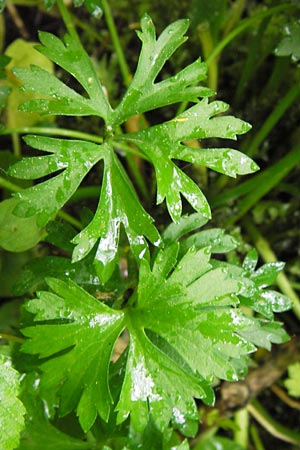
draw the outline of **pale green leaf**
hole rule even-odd
[[[13,212],[20,202],[18,199],[12,198],[0,202],[0,246],[6,250],[12,252],[23,252],[35,246],[41,239],[42,235],[42,231],[37,225],[35,216],[24,218],[15,216]]]
[[[54,72],[54,64],[47,58],[35,49],[35,43],[26,41],[22,39],[16,39],[6,48],[6,55],[10,56],[10,61],[6,68],[8,76],[8,82],[12,91],[8,98],[5,118],[6,116],[6,127],[19,127],[32,126],[41,121],[41,115],[33,112],[27,113],[19,111],[19,105],[24,102],[31,100],[40,96],[35,92],[25,92],[20,89],[20,81],[13,75],[15,66],[22,66],[25,70],[29,70],[29,65],[35,65],[40,67],[44,71],[50,75]]]
[[[289,377],[284,380],[284,384],[289,394],[290,395],[294,397],[300,397],[300,382],[299,384],[300,376],[300,362],[292,364],[288,367],[288,376]]]
[[[70,281],[66,283],[52,279],[48,281],[53,292],[42,292],[37,299],[30,300],[25,308],[35,316],[36,325],[24,329],[23,333],[30,338],[22,347],[24,352],[37,353],[47,360],[41,364],[42,374],[40,388],[42,397],[53,401],[57,396],[60,400],[59,414],[64,415],[76,409],[82,427],[86,432],[99,414],[104,420],[108,419],[112,400],[108,383],[108,366],[116,340],[122,330],[126,327],[129,334],[129,350],[122,357],[127,358],[124,381],[117,406],[119,424],[130,415],[132,425],[136,432],[142,432],[147,425],[150,417],[156,427],[162,432],[172,425],[188,436],[196,434],[198,416],[194,399],[198,398],[211,405],[214,398],[211,385],[216,378],[235,381],[247,371],[247,355],[255,350],[256,344],[270,349],[270,344],[283,342],[288,338],[280,323],[264,321],[246,315],[239,307],[239,292],[249,290],[249,280],[242,277],[242,269],[229,264],[219,267],[211,258],[209,248],[197,250],[193,248],[177,262],[179,244],[175,243],[158,252],[151,268],[145,256],[141,261],[138,290],[131,298],[128,305],[121,311],[114,310],[101,303]]]
[[[1,450],[14,450],[18,445],[21,431],[24,427],[24,420],[25,408],[21,401],[18,398],[20,387],[19,374],[16,370],[12,368],[9,358],[3,355],[0,355],[0,431],[1,429],[0,438],[0,446]]]

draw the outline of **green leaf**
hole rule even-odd
[[[73,239],[73,242],[78,245],[74,248],[73,261],[78,261],[88,254],[95,245],[99,237],[101,238],[95,256],[95,262],[100,278],[104,282],[109,278],[113,271],[116,263],[119,239],[120,225],[123,224],[132,250],[138,260],[142,258],[147,250],[146,236],[154,245],[160,245],[160,238],[158,233],[152,222],[153,219],[147,214],[140,204],[134,189],[123,168],[113,150],[109,148],[104,157],[104,164],[105,164],[101,194],[99,204],[93,219],[88,226]]]
[[[47,404],[39,396],[38,388],[40,380],[33,372],[25,377],[22,383],[22,399],[27,410],[26,421],[26,427],[22,435],[19,450],[40,450],[41,448],[44,450],[72,450],[91,449],[91,443],[82,441],[61,431],[52,424],[49,419],[49,413],[47,410]]]
[[[284,312],[292,307],[292,303],[288,297],[281,293],[273,290],[267,289],[268,286],[274,284],[278,275],[283,269],[285,264],[281,262],[276,262],[265,264],[256,270],[255,269],[258,259],[257,251],[253,248],[246,257],[243,263],[243,275],[254,283],[248,293],[244,292],[242,293],[243,297],[241,300],[243,304],[250,307],[257,312],[269,319],[274,319],[274,313]]]
[[[226,111],[229,106],[225,103],[217,101],[209,103],[206,98],[172,120],[119,138],[128,140],[136,145],[154,165],[157,181],[157,204],[161,203],[166,199],[167,207],[174,222],[178,221],[181,215],[181,193],[196,211],[206,217],[210,218],[210,209],[207,201],[200,189],[186,174],[173,163],[172,159],[180,159],[188,162],[200,164],[234,177],[238,174],[252,173],[259,168],[251,159],[235,150],[229,149],[216,149],[194,148],[186,146],[182,142],[192,139],[200,139],[212,137],[235,139],[237,135],[247,132],[250,127],[247,123],[230,116],[214,117],[218,113]]]
[[[174,243],[178,241],[181,237],[201,227],[207,223],[208,219],[205,217],[197,213],[188,215],[184,216],[183,215],[177,223],[172,222],[164,231],[163,236],[163,240],[166,246]]]
[[[198,415],[194,399],[198,398],[209,404],[215,399],[211,385],[216,378],[235,381],[248,370],[246,356],[255,350],[255,344],[269,348],[272,342],[283,342],[287,337],[280,323],[264,321],[246,315],[238,308],[240,292],[248,288],[249,280],[242,277],[242,269],[229,265],[220,268],[211,264],[209,249],[191,249],[177,262],[179,243],[174,243],[158,253],[151,268],[145,256],[141,261],[138,289],[129,300],[123,311],[116,311],[99,302],[73,283],[50,279],[48,283],[53,292],[41,292],[38,299],[30,300],[25,309],[35,315],[36,326],[25,328],[22,333],[29,338],[21,349],[26,352],[39,354],[41,358],[48,358],[40,365],[43,372],[40,385],[42,397],[54,401],[57,394],[60,399],[59,415],[65,415],[76,408],[82,428],[86,431],[92,426],[98,413],[106,421],[110,413],[111,399],[107,376],[109,362],[117,337],[126,326],[130,338],[124,380],[117,407],[119,424],[130,415],[133,428],[136,432],[142,432],[146,427],[150,418],[161,433],[168,428],[170,423],[184,434],[190,436],[196,434]]]
[[[293,61],[298,61],[300,58],[300,23],[295,21],[294,23],[286,24],[284,28],[284,33],[285,35],[275,50],[275,54],[278,56],[291,56]]]
[[[198,249],[210,246],[212,253],[225,253],[233,250],[237,247],[238,243],[236,239],[229,235],[225,233],[225,229],[215,228],[209,228],[211,229],[204,230],[194,234],[185,239],[181,241],[180,246],[180,253],[182,254],[186,253],[188,249],[194,246],[197,250]]]
[[[98,208],[92,221],[73,241],[76,245],[73,254],[73,261],[78,261],[84,257],[98,244],[95,261],[100,278],[104,282],[110,277],[116,264],[119,239],[120,225],[124,226],[132,250],[138,261],[147,250],[146,238],[155,245],[160,245],[160,238],[151,218],[143,209],[123,168],[114,153],[119,141],[126,140],[138,146],[146,157],[154,164],[157,180],[157,204],[165,200],[173,221],[179,221],[182,209],[181,194],[185,197],[195,210],[205,218],[210,218],[210,209],[207,201],[200,189],[171,159],[179,159],[200,164],[231,176],[253,172],[258,168],[248,157],[233,149],[195,149],[186,145],[186,140],[215,137],[235,139],[238,134],[245,133],[251,127],[246,123],[231,116],[213,117],[217,114],[225,112],[229,106],[217,100],[209,104],[206,97],[212,93],[206,88],[194,86],[206,75],[206,66],[198,60],[173,77],[157,82],[156,78],[167,60],[186,39],[184,35],[188,26],[188,20],[179,20],[165,29],[156,40],[154,24],[146,14],[141,21],[142,31],[138,33],[143,43],[136,72],[124,97],[116,109],[112,110],[91,62],[79,42],[68,35],[62,41],[50,33],[41,33],[39,51],[75,77],[87,94],[88,98],[77,93],[51,74],[38,67],[15,69],[26,90],[43,93],[44,98],[31,100],[22,105],[23,110],[52,114],[79,115],[97,115],[106,121],[106,131],[102,147],[88,142],[28,136],[26,142],[39,150],[48,151],[50,155],[25,159],[12,167],[9,172],[16,177],[33,179],[52,174],[52,178],[17,194],[21,201],[13,213],[25,217],[36,215],[38,226],[42,227],[52,218],[73,194],[86,174],[100,159],[104,160],[103,184]],[[194,101],[198,103],[174,119],[138,132],[123,135],[117,134],[112,142],[113,129],[131,116],[180,101]],[[200,96],[205,98],[199,102]]]
[[[41,239],[42,235],[42,231],[37,225],[35,216],[27,218],[21,218],[14,215],[13,212],[20,202],[18,199],[12,198],[0,202],[0,246],[6,250],[12,252],[23,252],[35,246]]]
[[[15,195],[20,201],[14,211],[15,214],[25,217],[29,217],[33,215],[37,215],[37,223],[39,227],[43,227],[48,221],[52,219],[77,189],[82,180],[95,164],[103,157],[106,150],[106,145],[101,146],[88,142],[72,140],[64,140],[39,136],[27,136],[25,140],[27,144],[42,151],[51,153],[49,155],[24,159],[10,167],[9,174],[23,179],[33,179],[42,177],[60,171],[57,175],[46,181],[19,192]]]
[[[23,334],[29,338],[22,347],[22,351],[30,353],[38,353],[42,359],[63,352],[63,353],[41,364],[43,375],[41,382],[41,395],[46,397],[56,391],[60,400],[60,415],[64,416],[76,408],[80,423],[84,431],[90,429],[98,414],[107,421],[110,411],[112,400],[108,384],[108,367],[114,344],[123,327],[123,312],[113,311],[72,282],[65,283],[59,280],[49,279],[48,283],[54,293],[42,292],[37,299],[30,301],[27,305],[27,310],[35,315],[35,321],[50,321],[47,325],[39,324],[22,330]]]
[[[293,363],[295,364],[291,364],[288,368],[288,376],[289,377],[284,380],[284,384],[289,394],[290,395],[294,397],[300,397],[300,387],[299,383],[300,375],[300,363]]]
[[[20,433],[24,427],[24,419],[25,409],[22,403],[18,398],[20,388],[19,373],[14,369],[11,366],[10,360],[4,355],[0,355],[0,428],[1,432],[0,437],[0,446],[2,450],[13,450],[18,446],[20,435]]]
[[[207,438],[201,440],[197,446],[196,444],[195,450],[243,450],[244,447],[241,447],[240,445],[229,439],[216,436],[215,436]]]
[[[88,94],[89,98],[85,98],[66,85],[53,75],[37,66],[32,65],[31,69],[23,68],[15,68],[13,73],[24,82],[23,89],[32,92],[43,94],[44,99],[36,99],[26,102],[22,105],[21,110],[26,111],[35,111],[44,114],[87,115],[96,115],[101,117],[106,120],[111,108],[105,96],[99,79],[89,57],[78,40],[73,39],[68,35],[65,36],[64,41],[49,33],[41,32],[39,36],[43,46],[39,45],[38,50],[54,62],[74,76]]]
[[[11,90],[11,94],[8,98],[6,112],[6,126],[12,128],[19,127],[32,126],[41,121],[41,115],[33,112],[27,113],[21,112],[18,107],[21,103],[37,98],[38,95],[34,92],[25,92],[20,89],[20,82],[14,75],[14,68],[17,66],[22,66],[25,70],[29,70],[30,64],[38,66],[47,73],[52,74],[54,70],[54,66],[52,62],[35,49],[35,43],[26,41],[22,39],[16,39],[6,48],[6,55],[10,56],[10,61],[6,69],[8,76],[8,82]]]
[[[190,397],[197,397],[210,404],[213,399],[209,386],[215,377],[236,381],[241,369],[235,361],[239,362],[244,356],[256,349],[250,340],[244,339],[240,332],[255,328],[260,330],[260,323],[253,318],[245,316],[236,306],[238,301],[235,295],[240,290],[240,280],[235,280],[228,271],[220,269],[213,270],[209,262],[210,255],[207,249],[198,251],[190,250],[174,268],[178,246],[174,245],[159,253],[152,269],[144,260],[141,265],[137,305],[128,312],[127,320],[130,336],[130,345],[125,378],[119,402],[117,406],[119,422],[123,420],[130,414],[133,426],[138,428],[145,427],[149,415],[159,429],[165,429],[169,420],[184,433],[187,434],[187,423],[198,418]],[[245,360],[242,372],[247,368]]]
[[[188,39],[184,35],[188,28],[189,23],[187,19],[182,19],[175,22],[168,26],[156,40],[155,28],[151,19],[146,13],[141,20],[141,31],[136,32],[142,42],[142,47],[137,67],[131,83],[123,99],[112,115],[111,120],[112,127],[118,125],[133,115],[138,114],[164,106],[183,101],[183,100],[196,102],[199,97],[210,95],[214,92],[207,88],[202,86],[194,86],[206,77],[206,64],[199,59],[191,64],[174,76],[159,82],[155,82],[158,75],[165,63],[176,50],[180,46]]]

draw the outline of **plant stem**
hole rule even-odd
[[[0,177],[0,186],[1,188],[6,189],[11,192],[18,192],[21,188],[8,180],[2,177]]]
[[[257,229],[249,220],[247,221],[243,221],[243,225],[247,230],[252,239],[254,244],[265,263],[277,262],[278,260],[275,254],[271,248],[267,240],[261,235]],[[293,304],[293,310],[297,318],[300,319],[300,300],[290,283],[284,272],[281,272],[277,278],[277,284],[282,292],[289,297]]]
[[[246,30],[253,25],[259,20],[263,19],[265,17],[274,15],[278,13],[294,7],[294,5],[288,4],[283,5],[279,5],[275,7],[270,8],[240,22],[240,24],[235,28],[222,40],[218,44],[214,49],[212,53],[211,53],[206,61],[208,65],[212,63],[213,59],[215,59],[230,42],[237,36]]]
[[[66,212],[62,210],[60,210],[59,212],[58,210],[57,216],[58,216],[64,220],[72,225],[79,230],[82,230],[82,226],[81,222],[76,219],[72,216]]]
[[[22,343],[24,342],[24,338],[23,338],[16,336],[1,332],[0,335],[0,339],[6,340],[10,342]]]
[[[235,423],[238,427],[238,429],[234,431],[234,442],[235,442],[244,448],[248,448],[248,440],[249,418],[249,413],[247,409],[248,408],[242,408],[235,413]]]
[[[73,22],[72,17],[67,8],[63,0],[57,0],[57,4],[59,9],[65,25],[71,37],[78,42],[80,42],[80,40],[75,27],[74,24],[74,20]]]
[[[39,134],[46,134],[56,136],[61,136],[90,141],[101,144],[103,143],[103,138],[87,133],[69,129],[50,127],[21,127],[17,128],[9,128],[1,130],[0,134],[4,135],[13,134],[11,133],[26,134],[30,133]]]
[[[238,212],[236,215],[231,216],[226,223],[227,226],[231,226],[244,216],[260,199],[274,188],[296,165],[300,160],[300,148],[298,146],[294,148],[280,160],[272,166],[261,173],[258,174],[251,179],[242,184],[231,190],[231,198],[234,198],[233,194],[241,193],[243,187],[243,193],[245,193],[245,188],[250,189],[245,197],[237,203],[236,208]],[[224,200],[225,194],[223,198]]]
[[[288,442],[295,445],[300,445],[300,433],[295,432],[284,426],[280,423],[271,418],[267,412],[257,400],[253,400],[253,402],[246,407],[250,413],[260,424],[262,426],[271,434],[275,437],[283,441]]]
[[[209,22],[203,22],[197,28],[203,52],[204,60],[208,60],[209,55],[213,52],[214,44],[211,31]],[[208,75],[207,73],[208,78],[207,83],[208,87],[215,91],[217,90],[218,84],[218,62],[216,58],[215,58],[208,67]]]
[[[247,155],[252,156],[255,154],[259,147],[265,139],[270,133],[276,124],[284,114],[287,110],[300,95],[300,85],[296,82],[289,90],[285,96],[281,100],[275,108],[268,117],[258,132],[254,137],[250,145],[245,144],[242,148],[247,147]]]
[[[131,79],[131,75],[121,44],[117,30],[109,4],[107,0],[102,0],[102,6],[107,24],[112,40],[118,59],[119,64],[123,79],[125,86],[129,85]]]
[[[256,426],[254,425],[253,424],[250,428],[250,433],[255,449],[256,450],[265,450],[265,449],[261,440]]]
[[[246,4],[246,0],[236,0],[233,4],[231,8],[230,16],[224,28],[224,32],[223,33],[225,37],[230,31],[233,27],[240,19]]]

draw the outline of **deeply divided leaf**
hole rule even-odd
[[[96,115],[105,120],[105,131],[102,146],[89,142],[29,136],[25,141],[34,148],[51,153],[45,156],[24,159],[10,169],[10,174],[17,177],[31,179],[52,175],[52,177],[17,194],[21,201],[14,212],[21,216],[37,215],[37,223],[41,227],[54,217],[76,190],[85,176],[100,159],[104,161],[102,188],[99,204],[93,220],[73,241],[77,244],[72,258],[75,262],[88,254],[100,239],[95,258],[101,280],[106,281],[113,271],[117,259],[120,225],[124,226],[131,247],[138,261],[147,249],[146,239],[156,245],[160,243],[159,235],[152,222],[152,218],[145,212],[115,152],[120,141],[125,140],[138,147],[143,154],[154,166],[157,182],[157,203],[165,201],[173,221],[179,221],[182,210],[182,195],[196,211],[206,218],[210,218],[210,207],[199,186],[173,161],[179,160],[203,165],[230,176],[254,172],[258,168],[253,161],[236,150],[225,148],[194,148],[186,142],[192,139],[202,139],[215,137],[233,139],[250,129],[248,124],[231,116],[215,116],[226,111],[229,106],[219,101],[208,102],[208,97],[213,92],[197,84],[206,77],[206,66],[199,59],[172,77],[158,81],[158,75],[167,61],[186,39],[185,34],[188,27],[188,20],[179,20],[166,28],[157,39],[155,28],[149,16],[145,15],[141,21],[141,29],[138,33],[142,46],[136,71],[126,92],[116,109],[112,109],[91,61],[78,40],[66,35],[63,41],[49,33],[39,33],[42,45],[38,46],[39,51],[71,74],[85,92],[77,92],[50,73],[38,67],[16,68],[14,73],[24,82],[22,89],[43,93],[42,99],[34,98],[21,106],[24,110],[40,112],[44,114],[83,115]],[[134,133],[120,134],[119,126],[131,116],[182,101],[197,103],[174,119]]]
[[[146,258],[142,258],[138,289],[128,306],[118,311],[104,305],[73,283],[50,279],[48,283],[53,292],[43,292],[35,299],[28,301],[26,309],[35,316],[36,325],[24,329],[22,333],[29,338],[23,346],[23,352],[38,353],[41,358],[48,358],[42,364],[41,394],[45,399],[58,396],[60,400],[60,414],[64,416],[76,408],[82,428],[86,431],[92,426],[98,413],[105,421],[109,416],[112,400],[108,383],[109,365],[115,343],[122,330],[126,327],[129,334],[129,347],[124,381],[117,407],[118,421],[122,423],[130,414],[133,427],[140,432],[146,427],[150,416],[158,430],[164,431],[170,423],[185,434],[192,435],[190,423],[197,423],[197,410],[193,399],[198,398],[209,404],[213,403],[214,397],[211,385],[216,378],[236,381],[247,369],[246,356],[255,350],[257,345],[269,348],[272,342],[284,342],[287,337],[280,323],[264,321],[246,315],[239,307],[239,293],[249,288],[249,280],[243,278],[235,268],[214,266],[209,249],[191,250],[177,263],[178,244],[174,244],[159,252],[151,269]]]
[[[5,355],[0,355],[0,431],[1,429],[0,438],[0,448],[3,450],[14,450],[18,445],[21,431],[24,427],[24,420],[25,408],[21,401],[18,398],[20,387],[19,374],[11,365],[10,361]]]

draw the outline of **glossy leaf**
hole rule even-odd
[[[40,450],[41,448],[44,450],[91,450],[91,443],[78,439],[63,432],[57,428],[50,422],[49,413],[47,409],[47,405],[39,396],[39,387],[40,379],[33,373],[26,376],[22,383],[22,399],[27,410],[26,421],[26,426],[20,442],[19,450]]]
[[[293,61],[298,61],[300,58],[300,27],[299,22],[295,21],[294,23],[288,23],[284,28],[284,36],[283,38],[275,50],[275,54],[278,56],[291,56]]]
[[[20,435],[20,433],[24,427],[24,418],[25,410],[24,406],[18,397],[20,388],[19,374],[11,365],[9,358],[3,355],[0,355],[0,431],[1,429],[0,438],[0,448],[3,450],[13,450],[18,446]]]
[[[40,67],[32,65],[30,69],[24,68],[15,68],[13,71],[18,78],[23,81],[23,89],[33,92],[43,94],[43,99],[36,99],[25,102],[21,108],[24,111],[35,111],[44,114],[83,115],[96,115],[102,117],[105,121],[111,108],[105,96],[99,79],[89,57],[78,40],[73,39],[68,35],[66,35],[63,42],[51,33],[41,32],[39,35],[42,45],[38,46],[38,50],[54,62],[72,74],[88,94],[89,98],[86,98],[74,91],[53,75]]]
[[[162,237],[165,245],[169,245],[174,243],[178,241],[181,237],[201,227],[207,223],[208,219],[205,217],[197,213],[188,215],[180,217],[182,218],[176,223],[172,222],[165,230]]]
[[[25,328],[22,333],[29,338],[22,347],[22,352],[37,353],[43,358],[55,355],[60,352],[65,351],[64,353],[41,364],[43,375],[41,382],[41,395],[46,397],[56,391],[60,399],[60,414],[64,416],[76,408],[81,427],[86,431],[92,426],[98,414],[107,421],[112,403],[108,382],[108,367],[114,344],[123,327],[123,313],[109,309],[71,281],[66,284],[62,281],[49,278],[48,283],[54,293],[48,292],[42,292],[37,299],[31,300],[27,305],[27,310],[35,315],[35,321],[49,321],[49,324],[43,324]]]
[[[100,159],[104,160],[103,181],[98,209],[92,221],[73,241],[76,245],[73,255],[73,262],[82,259],[98,244],[95,261],[100,279],[105,282],[113,272],[117,259],[120,224],[124,226],[132,250],[138,260],[147,252],[146,238],[155,245],[160,245],[160,238],[150,216],[144,211],[124,170],[116,156],[114,147],[121,139],[135,144],[154,165],[157,181],[157,204],[165,200],[173,222],[179,221],[182,210],[181,194],[185,197],[195,210],[205,218],[210,219],[210,209],[207,201],[200,189],[171,159],[179,159],[200,164],[231,176],[254,172],[258,167],[248,157],[233,149],[193,149],[184,144],[187,140],[214,137],[236,139],[236,135],[248,132],[250,125],[231,116],[213,117],[227,110],[228,105],[219,101],[208,103],[207,97],[212,91],[195,85],[206,77],[206,65],[198,60],[173,77],[159,81],[155,81],[167,60],[186,39],[184,35],[188,26],[188,20],[180,20],[167,27],[157,39],[154,26],[149,16],[145,15],[141,21],[141,30],[138,34],[142,42],[142,46],[138,65],[130,86],[116,109],[112,110],[91,62],[79,42],[66,34],[64,41],[48,33],[41,33],[39,51],[75,77],[87,94],[88,98],[71,89],[50,73],[38,67],[16,68],[15,72],[24,83],[23,89],[33,92],[42,92],[44,98],[31,100],[22,105],[22,110],[53,114],[78,115],[99,115],[107,124],[102,146],[86,142],[29,136],[26,141],[30,146],[53,154],[25,159],[10,168],[10,174],[22,178],[33,179],[52,174],[52,178],[17,194],[21,201],[13,213],[26,217],[37,214],[37,224],[42,227],[52,218],[73,194],[86,174]],[[135,133],[113,135],[116,127],[131,116],[180,101],[193,101],[198,103],[174,119]]]
[[[155,82],[158,75],[165,63],[176,50],[180,46],[188,39],[184,35],[188,28],[189,23],[187,19],[182,19],[175,22],[168,26],[156,40],[155,28],[151,19],[146,13],[141,20],[141,31],[136,32],[142,42],[142,47],[137,67],[131,83],[123,99],[114,112],[111,119],[113,126],[117,125],[129,118],[130,116],[182,101],[197,101],[199,97],[206,97],[214,92],[204,86],[195,86],[198,82],[203,80],[206,76],[206,64],[199,59],[191,64],[174,76],[159,82]]]
[[[39,354],[41,358],[48,358],[40,365],[43,372],[39,389],[44,399],[54,402],[57,395],[60,400],[60,415],[65,415],[76,408],[82,428],[86,431],[90,428],[99,414],[104,420],[108,419],[112,400],[108,383],[108,366],[115,342],[121,331],[126,327],[130,337],[124,381],[117,407],[119,424],[130,415],[133,428],[141,433],[147,425],[150,417],[156,427],[162,432],[171,424],[187,436],[196,433],[198,416],[194,398],[199,398],[209,404],[213,403],[214,397],[211,385],[216,377],[223,379],[235,381],[247,370],[246,356],[255,350],[255,345],[270,347],[272,342],[283,342],[287,337],[280,323],[264,321],[246,315],[238,308],[240,291],[246,292],[252,282],[243,278],[241,270],[233,266],[215,267],[208,248],[197,250],[191,249],[177,262],[179,244],[175,243],[157,254],[152,269],[145,257],[141,260],[139,284],[128,305],[123,311],[113,310],[98,301],[72,282],[50,279],[48,283],[53,292],[43,292],[27,303],[26,310],[35,315],[36,325],[23,329],[23,334],[29,338],[21,348],[26,352]]]
[[[247,276],[254,284],[254,285],[248,294],[243,293],[243,297],[242,302],[247,306],[251,307],[253,310],[270,319],[274,319],[274,313],[279,313],[289,310],[292,306],[290,299],[285,295],[276,291],[268,289],[269,286],[275,283],[278,275],[284,269],[284,263],[280,262],[266,263],[256,270],[255,269],[257,264],[258,258],[256,250],[252,249],[248,254],[243,262],[244,276]]]
[[[73,261],[78,261],[88,254],[100,237],[100,242],[97,248],[95,258],[95,262],[100,278],[104,282],[110,277],[115,266],[118,253],[118,246],[120,229],[120,225],[123,224],[132,250],[138,260],[142,258],[147,250],[147,242],[145,236],[155,245],[160,245],[160,238],[156,229],[152,223],[152,219],[145,211],[140,204],[133,187],[124,170],[112,149],[108,149],[104,159],[105,166],[101,194],[99,204],[93,219],[87,227],[72,240],[76,245],[73,255]]]
[[[181,254],[186,253],[189,248],[194,247],[198,249],[206,247],[210,247],[212,253],[225,253],[233,250],[237,247],[238,243],[236,239],[229,235],[225,233],[225,229],[215,228],[209,228],[211,229],[204,230],[194,234],[185,239],[181,241],[180,250]]]
[[[48,221],[52,219],[73,194],[85,176],[91,169],[104,155],[106,149],[106,145],[101,146],[88,142],[72,140],[64,140],[39,136],[27,136],[25,139],[26,143],[42,151],[51,153],[48,155],[23,159],[9,168],[9,175],[25,179],[32,179],[39,178],[54,173],[59,172],[50,179],[15,194],[17,198],[21,200],[15,209],[14,213],[21,216],[29,217],[33,215],[37,215],[37,222],[40,227],[44,226]]]
[[[181,199],[180,194],[182,194],[197,212],[210,218],[210,209],[207,201],[200,189],[186,174],[173,163],[171,159],[178,159],[207,166],[217,171],[234,177],[238,174],[252,173],[259,168],[251,159],[237,151],[230,149],[203,149],[188,147],[182,142],[192,139],[200,139],[214,137],[233,139],[239,134],[247,132],[250,127],[247,123],[230,116],[213,117],[217,114],[226,111],[228,107],[225,103],[217,101],[210,103],[205,99],[170,121],[133,133],[126,135],[126,139],[137,145],[144,154],[153,164],[156,172],[157,184],[157,204],[162,203],[166,199],[167,206],[173,221],[178,221],[181,215]]]
[[[208,387],[216,377],[236,381],[241,372],[245,373],[247,366],[245,356],[255,350],[254,342],[256,338],[251,333],[254,328],[259,332],[261,337],[259,343],[269,347],[270,340],[275,342],[286,337],[285,332],[277,333],[282,326],[268,329],[268,334],[261,331],[262,323],[254,318],[246,316],[237,308],[238,302],[237,294],[241,288],[242,278],[235,276],[234,270],[214,269],[209,262],[210,254],[207,249],[196,251],[191,249],[176,266],[177,244],[158,254],[152,270],[145,260],[141,264],[137,303],[132,310],[128,311],[128,327],[130,335],[130,344],[125,378],[119,402],[117,406],[119,421],[124,420],[130,413],[132,422],[137,429],[146,425],[148,413],[158,428],[165,429],[168,419],[185,434],[187,421],[196,419],[195,409],[191,400],[192,396],[201,398],[209,404],[213,400]],[[186,380],[184,387],[181,383],[180,374]],[[198,391],[194,378],[195,374],[198,381]]]

